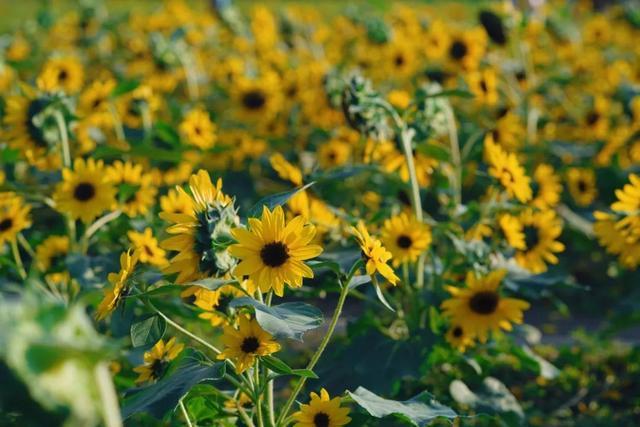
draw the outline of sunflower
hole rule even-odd
[[[439,60],[445,56],[450,45],[450,35],[447,29],[447,25],[442,20],[436,19],[429,23],[429,25],[423,40],[424,52],[428,59],[433,60]]]
[[[7,242],[13,242],[21,231],[31,226],[30,212],[31,208],[28,204],[24,203],[23,199],[13,193],[8,192],[0,193],[0,246]]]
[[[65,268],[64,261],[69,251],[70,245],[69,236],[48,236],[36,249],[36,261],[38,266],[43,272],[60,271]]]
[[[137,253],[128,250],[120,255],[120,270],[118,273],[110,272],[107,278],[112,287],[105,289],[103,299],[99,305],[96,312],[96,320],[102,320],[116,309],[122,298],[126,296],[129,291],[128,286],[128,282],[134,271],[138,260]]]
[[[609,115],[612,108],[611,103],[608,99],[602,96],[596,96],[593,102],[592,108],[586,112],[582,120],[582,124],[581,131],[587,140],[601,139],[605,139],[608,133],[610,124],[609,119]]]
[[[588,206],[594,201],[597,195],[596,178],[593,169],[581,168],[570,168],[567,172],[567,182],[569,191],[573,199],[578,206]]]
[[[165,255],[165,251],[158,246],[158,242],[153,235],[151,228],[147,227],[142,233],[134,231],[129,231],[127,235],[133,246],[135,251],[138,253],[138,258],[141,263],[147,263],[159,267],[164,267],[167,263]]]
[[[508,150],[516,150],[521,145],[523,140],[524,140],[525,130],[520,118],[515,112],[508,108],[500,108],[497,112],[496,121],[496,125],[491,131],[494,142]]]
[[[154,203],[157,190],[152,182],[152,175],[144,173],[142,165],[129,162],[124,162],[117,160],[112,165],[107,168],[106,173],[107,179],[118,188],[118,208],[130,217],[145,214]]]
[[[470,347],[474,345],[474,339],[466,333],[465,329],[461,325],[455,324],[450,326],[449,330],[447,332],[445,337],[447,341],[451,346],[455,348],[461,352],[465,351],[467,347]]]
[[[498,83],[498,78],[496,70],[492,68],[487,68],[480,71],[472,71],[467,74],[466,79],[467,82],[476,102],[481,105],[494,106],[499,99],[497,87]]]
[[[490,331],[496,332],[503,329],[508,331],[512,329],[511,323],[521,324],[523,319],[523,311],[529,308],[529,303],[523,300],[512,298],[506,298],[500,295],[499,287],[506,273],[506,270],[496,270],[483,277],[477,277],[471,271],[467,275],[465,288],[449,286],[445,289],[453,296],[441,304],[444,315],[452,319],[453,324],[462,328],[469,338],[478,338],[481,342],[485,342]]]
[[[554,207],[559,203],[562,190],[562,185],[560,181],[560,177],[556,174],[552,166],[543,163],[538,165],[534,171],[533,176],[533,187],[536,188],[533,200],[531,202],[532,206],[542,209],[546,209]]]
[[[57,140],[58,135],[56,127],[54,132],[46,132],[56,126],[55,118],[49,112],[48,107],[50,103],[48,98],[44,96],[39,96],[32,90],[25,87],[25,96],[8,96],[6,100],[5,113],[3,120],[6,127],[2,137],[8,141],[10,147],[19,150],[28,163],[40,169],[49,170],[59,169],[61,162],[61,157]],[[49,135],[54,135],[55,141],[51,141]]]
[[[53,197],[56,209],[69,215],[74,219],[81,219],[85,222],[89,222],[106,210],[112,207],[115,202],[116,189],[106,176],[106,172],[102,160],[96,161],[92,159],[85,160],[79,158],[75,160],[73,170],[65,168],[62,173],[63,181],[57,185]]]
[[[515,249],[526,250],[526,243],[523,225],[517,217],[510,214],[501,214],[498,219],[498,224],[503,235],[504,235],[505,239],[510,246]]]
[[[356,227],[351,227],[351,232],[356,238],[362,251],[362,255],[365,262],[365,268],[368,275],[372,276],[377,272],[395,286],[399,280],[391,267],[386,263],[392,259],[392,254],[382,244],[379,240],[371,237],[363,222],[359,221]]]
[[[625,236],[625,241],[630,244],[637,243],[640,239],[640,176],[632,173],[629,177],[630,182],[624,185],[623,189],[618,189],[614,192],[618,200],[611,205],[612,210],[623,216],[616,224],[616,228]]]
[[[230,228],[237,225],[239,221],[231,198],[222,192],[222,180],[218,179],[216,186],[212,184],[209,174],[205,170],[200,170],[189,179],[190,196],[181,187],[177,187],[177,191],[186,203],[187,197],[190,205],[185,213],[177,213],[170,211],[163,211],[159,217],[174,224],[167,228],[167,232],[172,236],[161,242],[160,246],[164,249],[177,252],[163,272],[167,274],[179,273],[175,282],[183,283],[205,277],[215,276],[219,277],[227,273],[235,266],[235,262],[226,249],[231,240]]]
[[[404,212],[385,221],[381,239],[385,247],[393,254],[392,262],[395,268],[403,263],[416,261],[419,255],[429,248],[432,240],[430,227],[426,224],[418,221]]]
[[[270,156],[269,161],[272,167],[276,172],[280,178],[289,181],[295,185],[298,186],[302,185],[303,181],[302,171],[298,168],[285,159],[283,155],[279,153],[275,153]]]
[[[302,261],[317,257],[322,251],[322,247],[311,243],[316,233],[316,228],[311,224],[305,224],[305,219],[299,215],[286,223],[282,206],[277,206],[271,211],[264,205],[261,219],[249,218],[249,229],[238,228],[232,229],[232,234],[238,243],[230,246],[229,252],[241,260],[233,273],[237,276],[247,276],[257,284],[262,292],[273,290],[277,296],[283,296],[285,283],[294,289],[302,286],[303,278],[313,278],[313,271]]]
[[[531,209],[527,209],[518,216],[519,221],[522,225],[525,238],[525,248],[516,250],[515,258],[518,264],[531,272],[536,274],[545,272],[547,269],[547,263],[552,264],[558,264],[558,259],[556,253],[562,252],[565,248],[564,244],[556,240],[562,232],[562,223],[553,210],[535,211]]]
[[[237,106],[239,115],[244,119],[248,120],[259,121],[263,123],[267,122],[272,118],[280,111],[283,102],[282,95],[279,90],[279,77],[274,73],[267,73],[259,79],[251,79],[243,77],[237,79],[236,84],[232,86],[232,95]]]
[[[296,422],[293,427],[339,427],[347,425],[352,419],[348,416],[350,409],[341,407],[341,397],[336,397],[332,399],[326,390],[322,388],[319,395],[313,392],[310,393],[311,401],[307,404],[301,404],[300,410],[291,416]]]
[[[241,290],[232,285],[225,285],[213,291],[207,289],[203,289],[195,293],[194,305],[203,310],[197,317],[210,321],[211,326],[217,327],[223,324],[227,324],[228,320],[226,316],[226,311],[229,304],[233,299],[241,297],[245,295]],[[191,288],[196,288],[196,285]]]
[[[37,81],[38,88],[44,91],[49,92],[61,90],[69,94],[75,94],[81,90],[84,79],[84,70],[82,65],[77,58],[71,57],[62,57],[58,58],[51,58],[45,63]]]
[[[166,195],[160,197],[160,205],[161,211],[168,213],[180,214],[184,214],[186,215],[191,213],[193,207],[191,198],[185,192],[181,192],[170,188]]]
[[[520,202],[524,203],[528,201],[532,198],[532,191],[530,185],[530,178],[525,174],[525,170],[519,163],[515,154],[506,152],[498,145],[494,142],[491,134],[487,134],[485,138],[485,154],[489,164],[489,174],[498,180],[510,196],[517,198]]]
[[[640,264],[640,240],[636,240],[630,243],[626,232],[618,226],[616,216],[612,214],[598,211],[594,213],[596,220],[593,226],[594,232],[600,244],[606,248],[607,252],[618,256],[621,264],[625,267],[631,269],[637,268]]]
[[[273,339],[272,335],[262,329],[256,320],[241,316],[238,321],[239,324],[237,329],[229,325],[224,327],[224,334],[221,340],[225,346],[224,351],[217,356],[219,360],[231,360],[235,363],[236,371],[239,375],[253,365],[257,356],[266,356],[280,350],[280,345]]]
[[[391,90],[387,95],[387,99],[391,105],[398,109],[403,110],[407,108],[411,103],[411,95],[407,91],[403,90]]]
[[[207,112],[200,108],[196,108],[187,113],[179,126],[179,130],[187,144],[192,145],[204,150],[211,148],[215,144],[216,138],[216,126],[211,120]]]
[[[328,142],[319,146],[317,150],[318,159],[320,167],[324,169],[331,169],[346,164],[351,156],[352,146],[348,143],[338,139],[333,139]]]
[[[373,158],[378,158],[382,163],[383,170],[390,173],[397,173],[404,182],[410,182],[410,176],[407,164],[405,155],[390,144],[387,149],[379,145],[383,145],[378,143],[379,147],[374,149],[378,152],[373,154]],[[418,183],[421,187],[425,187],[429,185],[431,181],[431,177],[435,171],[435,167],[438,165],[438,161],[419,152],[414,152],[414,165]]]
[[[149,381],[155,381],[162,377],[166,371],[170,362],[175,359],[184,350],[184,344],[180,343],[176,343],[175,337],[173,337],[165,344],[164,339],[160,339],[149,351],[145,352],[143,357],[144,363],[134,368],[133,371],[139,374],[138,378],[134,381],[137,383],[143,383]]]
[[[462,68],[466,70],[476,69],[485,52],[487,39],[486,34],[482,28],[476,28],[453,34],[449,39],[449,43],[447,51],[449,61],[453,66]]]
[[[111,78],[106,80],[99,80],[95,81],[84,90],[79,97],[78,106],[78,114],[90,123],[97,126],[111,126],[113,122],[113,118],[109,106],[109,98],[116,86],[116,81]]]
[[[401,38],[391,43],[385,45],[385,50],[383,54],[384,61],[385,63],[383,69],[387,71],[392,75],[400,77],[408,77],[414,73],[418,65],[418,61],[412,43],[408,40],[407,40]]]

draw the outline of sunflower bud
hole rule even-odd
[[[378,140],[388,139],[391,132],[387,122],[386,112],[382,104],[385,101],[381,99],[379,94],[371,87],[370,81],[358,75],[352,75],[348,80],[343,92],[342,101],[342,108],[347,121],[351,127],[363,134]]]
[[[231,235],[231,229],[238,226],[240,222],[233,203],[226,204],[216,201],[204,211],[198,213],[198,221],[202,226],[196,236],[196,245],[200,246],[198,251],[201,255],[200,266],[200,271],[206,271],[216,276],[221,275],[233,269],[237,262],[235,258],[230,255],[227,249],[234,241]]]

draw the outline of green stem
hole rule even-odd
[[[254,379],[254,387],[255,403],[258,425],[260,427],[264,427],[264,422],[262,410],[262,397],[260,375],[260,365],[259,360],[256,360],[255,365],[253,369]]]
[[[81,253],[84,254],[87,252],[91,236],[101,228],[108,223],[116,219],[121,215],[122,211],[116,210],[112,212],[103,216],[94,222],[91,226],[87,228],[84,234],[81,239],[79,244]]]
[[[179,400],[179,405],[188,427],[193,427],[193,424],[192,424],[185,406],[182,399]]]
[[[339,318],[342,312],[343,307],[350,289],[343,283],[340,295],[328,329],[319,346],[309,362],[306,369],[311,370],[313,369],[323,353],[329,342],[333,334]],[[307,378],[304,377],[299,379],[293,391],[284,406],[277,420],[276,425],[280,425],[285,418],[287,417],[293,403],[305,384]]]
[[[120,409],[118,404],[118,400],[116,392],[114,388],[109,369],[106,363],[102,362],[95,367],[95,377],[99,392],[102,404],[104,423],[105,427],[122,427],[122,422]]]
[[[22,233],[18,233],[17,237],[18,241],[20,244],[30,256],[35,260],[36,256],[35,252],[29,243],[25,238]]]
[[[16,239],[12,239],[11,242],[11,246],[14,258],[20,276],[24,281],[27,277],[27,274],[19,252],[19,250]]]
[[[155,312],[163,318],[166,322],[179,331],[196,341],[213,351],[217,355],[221,353],[219,349],[205,341],[205,340],[190,332],[172,320],[158,309],[152,304],[148,301],[145,303]]]
[[[65,122],[64,117],[60,111],[56,110],[54,113],[60,136],[60,141],[62,150],[63,158],[63,163],[65,167],[70,168],[71,166],[71,158],[69,142],[68,134]]]
[[[449,135],[451,154],[451,159],[453,164],[454,170],[452,177],[452,185],[454,189],[454,198],[456,205],[456,210],[461,203],[462,170],[460,150],[456,124],[455,117],[452,108],[449,104],[445,104],[444,111],[447,121]]]
[[[238,403],[236,406],[240,415],[244,422],[248,427],[255,427],[255,425],[251,419],[244,410]]]

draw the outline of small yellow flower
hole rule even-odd
[[[385,247],[389,249],[393,256],[392,260],[394,267],[406,262],[414,262],[422,252],[428,249],[432,239],[430,227],[426,224],[418,221],[404,212],[385,221],[382,233],[382,241]]]
[[[211,148],[215,144],[216,138],[216,126],[211,120],[208,113],[202,109],[198,108],[188,112],[180,124],[179,129],[187,144],[192,145],[205,150]]]
[[[31,226],[30,212],[31,208],[28,204],[24,203],[23,199],[13,193],[8,192],[0,193],[0,246],[7,242],[14,241],[19,233],[23,230]]]
[[[111,285],[109,288],[105,289],[103,299],[99,305],[96,312],[96,319],[101,320],[114,311],[117,307],[121,300],[128,293],[128,281],[132,274],[138,261],[137,254],[132,252],[132,249],[122,253],[120,259],[120,271],[117,273],[109,273],[107,278]]]
[[[391,267],[386,263],[392,259],[392,255],[382,244],[379,240],[371,237],[363,222],[359,221],[356,227],[351,227],[351,232],[356,238],[361,248],[365,264],[366,273],[372,277],[377,272],[395,286],[399,280]]]
[[[166,256],[166,252],[159,247],[157,239],[153,235],[151,228],[147,228],[141,233],[132,230],[127,233],[127,235],[138,255],[138,258],[141,263],[147,263],[155,266],[162,267],[167,264]]]
[[[166,343],[161,339],[154,345],[150,351],[145,352],[143,358],[144,364],[134,368],[133,371],[139,374],[136,383],[143,383],[149,381],[155,381],[162,377],[168,366],[169,362],[175,359],[184,350],[184,344],[180,343],[176,343],[175,337],[173,337]]]
[[[224,351],[218,355],[218,360],[223,360],[228,359],[234,361],[236,368],[236,372],[240,374],[252,366],[258,356],[266,356],[280,350],[280,346],[269,333],[263,330],[255,319],[251,320],[245,317],[240,317],[238,330],[231,326],[225,326],[222,341],[225,346]]]
[[[307,404],[302,404],[299,411],[291,415],[296,421],[295,427],[339,427],[347,425],[352,419],[348,416],[349,409],[340,406],[341,400],[339,396],[332,399],[326,390],[322,388],[319,395],[314,392],[310,393],[311,401]]]

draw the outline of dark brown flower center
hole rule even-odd
[[[0,232],[3,232],[8,230],[11,229],[11,228],[13,224],[13,220],[10,218],[6,218],[0,222]]]
[[[488,88],[485,80],[483,78],[480,82],[480,87],[483,93],[487,93],[488,92]]]
[[[587,185],[585,181],[581,179],[580,179],[577,184],[579,192],[582,193],[586,192],[587,188]]]
[[[470,309],[474,312],[478,314],[486,315],[494,313],[498,305],[499,301],[499,296],[496,292],[492,291],[483,291],[477,293],[470,299],[469,304]]]
[[[260,256],[265,265],[272,267],[278,267],[284,264],[287,260],[289,258],[288,249],[286,245],[280,242],[272,242],[264,245],[260,252]]]
[[[77,185],[74,190],[74,198],[79,201],[85,202],[91,199],[95,196],[95,186],[91,183],[82,182]]]
[[[586,121],[588,125],[592,125],[596,124],[599,120],[600,118],[600,114],[597,112],[593,111],[589,113],[586,118]]]
[[[403,249],[407,249],[411,247],[412,245],[412,238],[406,235],[399,235],[396,242],[399,247]]]
[[[244,94],[242,98],[242,102],[245,107],[251,110],[259,110],[264,106],[266,102],[266,98],[263,92],[259,90],[253,90]]]
[[[537,228],[532,226],[525,226],[524,229],[525,238],[525,242],[527,249],[531,250],[538,245],[540,240],[539,237],[539,232]]]
[[[313,422],[314,420],[314,426],[317,427],[329,427],[330,423],[330,419],[329,415],[323,412],[318,412],[314,417]]]
[[[150,368],[151,372],[152,372],[152,376],[154,379],[158,379],[163,375],[167,365],[162,359],[157,359],[155,360],[154,360]]]
[[[460,326],[456,326],[452,331],[452,335],[456,338],[460,338],[463,334],[463,331],[461,327]]]
[[[244,339],[241,345],[241,350],[245,353],[250,354],[255,353],[258,349],[260,345],[259,341],[256,337],[250,336]]]
[[[396,67],[402,67],[405,63],[405,59],[403,55],[401,54],[397,54],[394,59],[394,63]]]
[[[449,52],[450,56],[454,59],[459,60],[465,57],[468,51],[467,45],[463,42],[459,40],[455,40],[450,47]]]
[[[68,78],[68,72],[65,70],[60,70],[58,74],[58,80],[62,82],[66,81]]]

